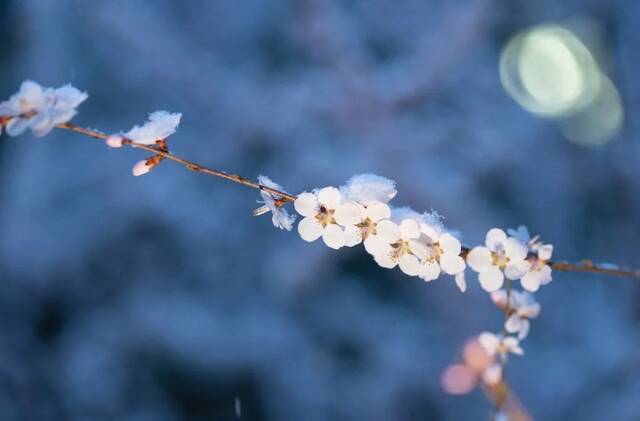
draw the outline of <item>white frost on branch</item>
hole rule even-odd
[[[355,175],[347,181],[346,185],[340,188],[347,200],[354,201],[364,206],[367,206],[376,202],[387,203],[396,196],[397,192],[394,181],[384,177],[372,174]]]
[[[124,134],[125,137],[133,141],[146,145],[153,145],[159,140],[164,140],[175,132],[180,122],[182,114],[180,113],[170,113],[166,111],[155,111],[149,115],[148,121],[141,126],[135,126],[128,132]]]
[[[0,117],[11,117],[6,126],[7,133],[11,136],[17,136],[30,129],[35,136],[41,137],[47,135],[55,126],[70,121],[77,113],[76,108],[89,96],[68,84],[58,88],[45,88],[33,81],[26,80],[21,85],[19,92],[15,94],[8,100],[0,103]]]
[[[277,202],[281,197],[264,190],[260,190],[260,194],[263,200],[259,203],[264,203],[264,206],[254,211],[254,215],[258,215],[270,211],[272,214],[272,222],[275,227],[289,231],[291,230],[296,218],[296,215],[290,215],[284,206],[284,203]],[[285,192],[281,186],[273,181],[268,177],[261,174],[258,178],[259,184],[280,191]]]

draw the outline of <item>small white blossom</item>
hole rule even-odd
[[[425,247],[416,251],[422,265],[422,269],[419,275],[423,280],[430,281],[439,278],[441,270],[450,275],[456,275],[464,271],[466,267],[464,260],[460,255],[461,249],[460,241],[451,234],[444,231],[442,227],[423,222],[420,225],[422,234],[420,237],[420,243]],[[461,284],[457,285],[462,289]],[[462,280],[459,277],[458,282]]]
[[[67,122],[73,118],[77,112],[76,108],[89,96],[70,85],[66,85],[56,89],[52,88],[44,88],[35,82],[27,80],[22,83],[19,92],[15,94],[8,100],[0,103],[0,116],[12,117],[6,125],[7,133],[11,136],[19,135],[30,128],[35,136],[42,137],[49,133],[55,126]]]
[[[363,242],[366,249],[371,255],[382,246],[389,244],[393,240],[394,224],[388,220],[391,214],[391,210],[387,204],[380,202],[370,202],[367,207],[355,202],[346,202],[336,210],[334,217],[338,223],[344,227],[346,240],[345,245],[350,247]]]
[[[150,114],[148,121],[141,126],[135,126],[128,132],[124,136],[129,139],[138,143],[149,145],[153,145],[159,140],[163,140],[174,133],[180,122],[182,114],[180,113],[170,113],[166,111],[157,111]]]
[[[509,294],[509,304],[507,307],[507,291],[503,289],[492,293],[491,297],[495,304],[503,310],[507,311],[511,314],[505,323],[505,328],[508,332],[513,334],[517,333],[520,340],[524,339],[528,334],[530,326],[530,319],[536,318],[539,314],[541,309],[540,304],[536,302],[535,297],[530,292],[522,291],[523,292],[512,290]]]
[[[519,340],[515,337],[509,336],[504,336],[501,334],[495,334],[488,332],[483,332],[478,337],[478,341],[483,347],[487,353],[491,356],[499,355],[503,360],[506,359],[508,354],[510,353],[518,355],[522,355],[525,353],[519,344]]]
[[[502,229],[494,228],[487,233],[485,241],[486,247],[479,246],[472,249],[467,256],[467,264],[475,271],[479,273],[479,280],[483,288],[490,292],[497,290],[502,286],[505,275],[508,279],[515,280],[519,279],[530,269],[530,263],[526,260],[528,249],[521,241],[514,237],[508,237]]]
[[[334,215],[337,209],[342,205],[343,197],[339,190],[334,187],[326,187],[312,193],[306,192],[301,193],[294,202],[294,206],[297,212],[304,217],[298,224],[298,231],[303,240],[313,242],[322,236],[323,240],[327,246],[334,249],[338,249],[344,246],[346,242],[346,238],[344,230],[338,225]]]
[[[387,178],[372,174],[362,174],[354,176],[348,180],[346,185],[340,188],[347,200],[354,201],[364,206],[368,206],[376,202],[387,203],[396,196],[397,192],[395,186],[395,182]]]
[[[547,263],[551,258],[553,250],[553,245],[536,243],[533,246],[537,252],[537,257],[532,260],[529,270],[524,274],[520,281],[523,288],[529,291],[534,292],[538,290],[540,286],[548,284],[552,279],[552,272],[551,268]]]
[[[284,203],[278,201],[282,198],[278,195],[275,195],[267,191],[260,190],[260,194],[263,200],[264,206],[255,210],[253,215],[258,215],[268,211],[272,212],[272,222],[275,227],[289,231],[291,231],[293,223],[295,222],[295,215],[290,215],[284,207]],[[283,188],[266,176],[260,175],[258,179],[259,184],[277,190],[284,192]]]
[[[371,244],[373,255],[376,262],[381,266],[387,268],[393,268],[397,265],[406,274],[410,276],[416,276],[420,274],[422,270],[422,266],[417,256],[421,254],[425,247],[417,241],[420,236],[420,227],[419,222],[414,219],[407,218],[402,220],[397,224],[390,221],[384,225],[385,231],[384,235],[385,241],[377,241]]]

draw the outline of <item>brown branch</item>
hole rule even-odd
[[[123,145],[127,145],[131,147],[148,151],[163,158],[173,161],[182,165],[192,171],[218,177],[256,189],[266,191],[281,198],[284,202],[296,200],[296,196],[265,186],[236,174],[233,174],[198,164],[175,155],[168,151],[152,146],[146,145],[124,138]],[[105,139],[109,136],[96,130],[81,127],[71,123],[64,123],[57,126],[62,129],[73,131],[94,138],[101,139]]]

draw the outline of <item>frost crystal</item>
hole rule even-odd
[[[261,189],[260,194],[263,200],[263,201],[259,203],[264,203],[264,207],[258,209],[253,213],[258,215],[262,213],[262,210],[272,212],[272,221],[274,226],[289,231],[291,231],[294,222],[296,218],[295,215],[290,215],[283,206],[284,203],[279,203],[278,201],[281,197]],[[266,176],[260,175],[258,179],[259,184],[277,190],[284,192],[283,188]]]
[[[141,126],[135,126],[128,132],[124,136],[129,139],[138,143],[149,145],[153,145],[159,140],[163,140],[174,133],[180,122],[182,114],[180,113],[170,113],[166,111],[157,111],[150,114],[148,121]]]
[[[73,118],[77,112],[76,108],[89,96],[70,85],[57,88],[44,88],[35,82],[27,80],[22,83],[19,92],[15,94],[7,101],[0,103],[0,116],[12,117],[6,125],[7,133],[11,136],[21,135],[26,129],[31,129],[35,136],[42,137],[49,133],[55,126],[67,122]]]
[[[361,174],[354,176],[347,181],[346,185],[341,187],[342,192],[347,199],[358,203],[362,205],[367,206],[376,202],[387,203],[397,195],[394,181],[374,174]]]

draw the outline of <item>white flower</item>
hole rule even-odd
[[[518,339],[522,340],[528,335],[530,324],[529,320],[535,318],[539,315],[541,309],[540,304],[536,302],[535,298],[532,294],[525,291],[518,291],[512,290],[509,295],[509,304],[507,307],[507,292],[503,290],[492,292],[491,297],[495,304],[503,310],[508,311],[510,315],[505,324],[505,328],[508,332],[513,334],[518,333]]]
[[[517,338],[510,336],[504,336],[501,334],[497,335],[489,332],[483,332],[478,337],[478,341],[483,347],[487,353],[491,356],[499,355],[503,360],[507,358],[507,354],[510,353],[523,356],[524,352],[520,346]]]
[[[326,245],[334,249],[338,249],[344,246],[346,241],[345,232],[337,223],[334,215],[336,211],[342,204],[343,197],[339,190],[334,187],[325,187],[313,193],[305,192],[301,193],[294,202],[294,206],[297,212],[304,217],[298,224],[298,231],[303,240],[310,242],[314,241],[321,236]]]
[[[521,241],[514,237],[508,237],[502,229],[493,228],[487,233],[485,243],[486,247],[479,246],[472,249],[467,256],[467,264],[475,271],[479,273],[479,280],[483,288],[490,292],[497,290],[502,286],[505,276],[509,279],[514,280],[519,279],[530,269],[530,263],[526,260],[528,249]]]
[[[378,202],[387,203],[394,198],[397,192],[395,186],[395,182],[387,178],[371,174],[362,174],[354,176],[348,180],[346,185],[340,188],[347,200],[354,201],[362,205],[367,206]]]
[[[420,242],[424,247],[420,249],[416,248],[416,253],[420,260],[422,265],[422,269],[419,275],[423,280],[430,281],[439,278],[441,270],[450,275],[456,275],[464,271],[466,267],[464,260],[460,255],[461,247],[459,240],[449,233],[443,231],[442,227],[433,225],[428,223],[420,223],[421,233]],[[458,278],[456,282],[464,281],[464,278]],[[461,284],[457,285],[462,289]]]
[[[89,96],[70,85],[66,85],[57,89],[51,88],[44,88],[35,82],[27,80],[22,83],[19,92],[15,94],[7,101],[0,103],[0,116],[12,117],[6,125],[7,133],[12,136],[16,136],[31,128],[34,135],[40,137],[49,133],[55,126],[67,122],[73,118],[77,112],[76,108]]]
[[[554,246],[546,244],[536,243],[531,246],[537,251],[537,258],[533,259],[529,269],[522,277],[520,282],[523,288],[529,291],[534,292],[538,290],[540,286],[548,284],[552,279],[552,272],[551,268],[547,263],[551,258]]]
[[[295,220],[295,215],[290,215],[284,207],[284,203],[279,195],[276,195],[264,190],[260,190],[260,194],[263,200],[264,206],[253,211],[255,216],[268,212],[272,212],[272,224],[276,227],[290,231]],[[284,192],[283,188],[266,176],[260,175],[258,179],[259,184],[277,190]]]
[[[174,133],[180,122],[182,114],[180,113],[170,113],[166,111],[157,111],[150,114],[147,122],[141,126],[135,126],[123,136],[133,141],[146,145],[153,145],[159,140],[163,140]]]
[[[351,247],[363,241],[366,251],[372,254],[381,247],[389,244],[393,240],[392,236],[395,231],[395,224],[388,220],[391,214],[391,210],[387,204],[379,202],[372,202],[365,206],[352,202],[346,202],[336,210],[334,217],[337,223],[345,227],[345,232],[346,240],[345,245]]]
[[[399,224],[389,221],[383,221],[377,225],[379,231],[382,225],[385,233],[380,238],[384,237],[384,241],[376,241],[370,245],[372,253],[376,262],[381,266],[387,268],[394,268],[397,264],[403,272],[410,276],[416,276],[420,274],[422,270],[422,266],[417,256],[419,254],[423,254],[425,246],[417,241],[420,236],[420,227],[419,222],[414,219],[407,218],[401,220]]]

